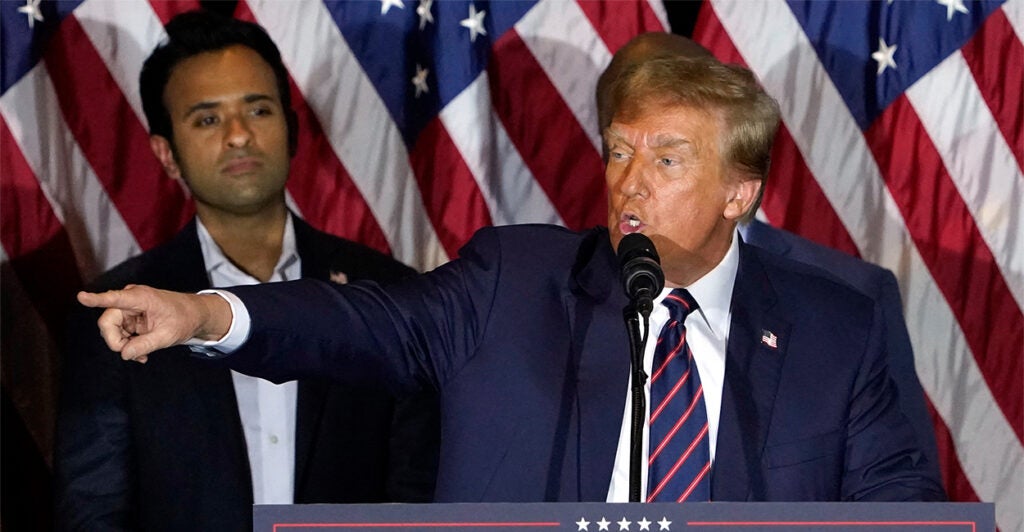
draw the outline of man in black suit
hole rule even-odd
[[[70,321],[55,456],[59,529],[251,530],[253,503],[419,502],[432,500],[438,446],[437,407],[433,393],[397,400],[378,389],[345,388],[315,379],[277,385],[183,356],[166,356],[150,365],[128,364],[107,348],[95,330],[96,312],[81,310]],[[317,231],[287,210],[284,189],[296,137],[286,72],[276,47],[260,26],[203,12],[191,12],[176,17],[167,26],[169,40],[157,48],[144,64],[139,81],[154,153],[172,178],[182,179],[194,196],[197,216],[172,241],[116,267],[92,284],[97,291],[141,283],[194,292],[216,286],[291,280],[299,277],[391,281],[415,272],[373,249]]]
[[[913,352],[903,315],[901,299],[896,278],[889,270],[816,243],[753,218],[754,208],[748,218],[737,226],[745,242],[790,259],[820,268],[833,278],[878,302],[886,325],[885,338],[889,370],[897,389],[901,408],[914,429],[934,477],[939,478],[937,448],[934,431],[921,384],[915,370]],[[598,80],[595,96],[598,107],[599,131],[603,132],[612,122],[609,88],[613,81],[627,69],[647,60],[666,57],[697,57],[713,59],[713,55],[701,45],[683,36],[670,33],[653,32],[637,35],[615,53],[611,62]]]

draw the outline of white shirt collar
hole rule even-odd
[[[259,281],[241,270],[228,259],[200,219],[196,217],[197,232],[207,273],[213,287],[218,287],[245,284],[255,284]],[[281,254],[277,263],[270,281],[281,281],[297,279],[301,276],[301,268],[297,251],[292,215],[289,211],[286,218],[286,223],[283,235]],[[231,280],[231,284],[226,285],[218,283],[216,279],[225,277]]]

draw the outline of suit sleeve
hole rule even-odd
[[[431,272],[390,284],[383,288],[374,282],[356,282],[343,285],[307,279],[291,282],[229,289],[242,300],[252,319],[249,339],[236,351],[224,359],[233,369],[276,382],[313,377],[326,377],[349,385],[383,384],[398,395],[439,389],[472,355],[487,323],[500,273],[500,247],[492,231],[483,230],[460,251],[460,257]]]
[[[913,350],[904,319],[901,298],[896,278],[890,271],[885,270],[879,282],[878,299],[881,306],[885,325],[885,341],[889,356],[890,373],[896,385],[902,410],[909,420],[929,463],[928,471],[935,480],[941,483],[941,475],[938,468],[938,455],[935,434],[920,381],[915,369]]]
[[[942,501],[946,499],[940,480],[934,474],[934,468],[925,457],[917,437],[907,425],[907,419],[898,403],[898,397],[889,374],[882,306],[877,300],[874,305],[874,317],[864,358],[856,378],[850,402],[847,429],[845,469],[842,484],[842,499],[856,501]]]
[[[72,314],[68,326],[62,364],[61,391],[58,406],[54,459],[55,479],[55,517],[58,530],[125,530],[135,528],[132,512],[133,482],[132,453],[124,362],[104,345],[94,324],[99,314],[78,307]]]

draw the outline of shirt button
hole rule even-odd
[[[277,436],[275,435],[271,435],[270,438],[270,442],[273,444],[277,444],[278,442],[279,441]]]

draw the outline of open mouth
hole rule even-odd
[[[620,232],[624,235],[641,231],[646,225],[635,215],[627,213],[622,216],[619,226]]]

